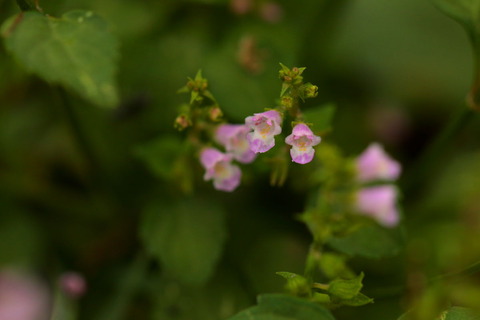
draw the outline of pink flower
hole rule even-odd
[[[396,226],[399,222],[399,214],[396,207],[397,193],[397,189],[392,185],[381,185],[383,186],[368,187],[360,190],[357,195],[356,207],[359,212],[374,219],[383,226],[392,227]]]
[[[231,164],[232,158],[233,156],[229,154],[225,154],[213,148],[205,148],[200,155],[200,159],[201,163],[206,170],[204,177],[205,180],[213,180],[214,186],[217,190],[227,191],[229,192],[234,190],[240,183],[241,175],[241,171],[239,167]]]
[[[256,155],[251,149],[250,151],[250,145],[246,137],[250,129],[245,125],[222,124],[217,128],[215,136],[217,141],[224,146],[227,152],[232,154],[234,158],[238,161],[242,163],[250,163],[255,159]]]
[[[253,152],[258,153],[262,153],[267,151],[271,149],[275,144],[274,136],[280,134],[282,130],[280,125],[282,120],[280,115],[278,111],[271,110],[261,113],[257,113],[252,116],[247,117],[245,120],[245,124],[249,127],[254,130],[254,131],[247,134],[247,139],[250,143],[250,148]]]
[[[318,136],[314,135],[310,128],[305,124],[302,123],[295,125],[290,135],[286,137],[285,142],[292,146],[290,153],[292,161],[300,164],[304,164],[309,163],[313,159],[315,151],[312,147],[319,144],[322,139]]]
[[[83,276],[75,272],[67,272],[62,274],[59,280],[60,286],[63,291],[69,296],[73,298],[79,298],[84,295],[87,289],[87,285],[85,280]]]
[[[372,143],[357,159],[358,180],[362,182],[367,182],[375,180],[387,180],[391,181],[397,179],[401,172],[401,167],[399,163],[388,156],[385,152],[380,144],[376,143]]]
[[[50,300],[48,292],[44,284],[32,277],[22,274],[10,271],[0,271],[0,320],[45,320],[50,318]]]

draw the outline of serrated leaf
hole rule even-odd
[[[118,103],[118,96],[114,77],[118,55],[117,48],[117,40],[108,30],[105,21],[90,11],[77,10],[66,13],[60,19],[31,11],[22,13],[23,16],[15,16],[8,20],[2,27],[6,47],[28,71],[36,74],[48,82],[59,84],[74,91],[82,97],[99,106],[112,107]]]
[[[223,210],[213,202],[208,202],[193,198],[194,199],[183,199],[173,204],[157,204],[150,207],[144,212],[141,228],[141,238],[149,253],[155,258],[159,260],[167,271],[184,283],[199,285],[205,283],[210,277],[221,254],[226,235],[226,230]]]
[[[317,304],[303,299],[291,296],[278,294],[259,295],[258,301],[258,305],[243,311],[228,320],[313,320],[334,320],[334,318],[328,310]]]
[[[308,109],[302,113],[306,122],[311,123],[311,127],[314,132],[319,133],[330,131],[331,129],[333,118],[336,110],[336,106],[332,104],[328,104]]]
[[[379,258],[396,254],[399,250],[401,246],[401,238],[399,230],[388,230],[379,226],[373,225],[368,225],[355,230],[354,232],[343,237],[334,237],[329,240],[329,245],[339,251],[351,256],[361,256],[369,258]]]

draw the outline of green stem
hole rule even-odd
[[[35,10],[35,6],[30,3],[30,1],[24,0],[16,0],[17,5],[18,5],[22,12],[23,11],[31,11]]]
[[[310,246],[310,247],[306,261],[305,266],[304,276],[308,281],[313,282],[314,276],[317,269],[318,271],[319,266],[319,262],[321,258],[321,246],[320,246],[314,242]]]
[[[480,261],[479,261],[459,271],[442,274],[427,279],[426,284],[431,285],[439,281],[452,279],[453,278],[459,278],[471,276],[475,274],[480,272]],[[369,293],[373,296],[380,298],[396,297],[404,294],[406,289],[406,284],[399,284],[386,287],[373,288]]]
[[[441,154],[444,152],[447,145],[458,133],[461,129],[465,127],[471,119],[475,116],[476,112],[469,108],[463,108],[456,113],[428,147],[414,166],[409,172],[409,173],[403,180],[403,190],[405,194],[411,192],[414,187],[418,186],[419,182],[423,181],[426,175],[430,171],[427,169],[437,162],[437,159],[442,158]]]
[[[329,285],[328,284],[316,283],[315,283],[311,286],[314,288],[320,289],[321,290],[328,291],[329,287]]]
[[[97,173],[99,170],[99,164],[96,159],[95,154],[92,148],[87,139],[85,132],[82,127],[73,106],[70,101],[67,93],[64,88],[59,87],[58,90],[62,105],[65,112],[66,118],[69,126],[76,142],[78,147],[83,155],[90,168],[93,173]]]

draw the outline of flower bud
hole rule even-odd
[[[216,122],[214,121],[219,121],[223,117],[223,113],[221,109],[217,106],[214,106],[210,108],[209,112],[209,116],[210,120]]]
[[[318,92],[318,88],[317,86],[310,83],[306,83],[304,87],[304,94],[305,98],[313,98],[317,96]]]
[[[69,272],[62,274],[59,280],[60,286],[63,292],[72,298],[79,298],[84,295],[87,289],[86,281],[83,276],[75,272]]]
[[[192,123],[188,115],[184,114],[181,114],[175,119],[174,126],[177,129],[181,131],[192,125]]]
[[[292,107],[293,105],[293,98],[290,96],[286,95],[281,98],[281,103],[284,107],[288,109]]]

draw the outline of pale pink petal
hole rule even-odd
[[[250,116],[245,119],[245,124],[254,131],[247,134],[247,138],[250,143],[250,147],[251,151],[258,153],[262,153],[267,151],[275,145],[274,136],[281,133],[281,127],[280,125],[282,120],[280,115],[278,111],[270,110],[265,112],[261,113],[254,114],[254,116]]]
[[[213,148],[205,148],[200,155],[200,160],[206,171],[204,175],[204,180],[213,180],[214,186],[217,190],[228,191],[232,191],[239,185],[241,177],[241,171],[239,167],[231,164],[232,159],[232,155],[225,154]]]
[[[357,195],[357,211],[373,218],[382,225],[389,227],[392,227],[397,225],[399,221],[399,216],[397,208],[396,210],[397,190],[394,185],[384,185],[380,186],[375,186],[361,189]]]
[[[358,180],[362,182],[367,182],[377,180],[383,180],[392,181],[397,179],[401,172],[401,167],[399,163],[388,156],[380,144],[376,143],[372,143],[357,159]]]
[[[239,124],[236,125],[232,124],[223,124],[218,127],[215,134],[215,138],[218,142],[224,146],[227,152],[231,153],[236,160],[242,163],[250,163],[255,159],[256,155],[250,148],[250,144],[247,138],[247,134],[250,130],[248,126]]]
[[[296,147],[292,147],[290,151],[290,156],[291,154],[292,161],[301,164],[305,164],[311,162],[313,159],[315,151],[312,147],[305,148],[305,150],[302,150]]]
[[[312,147],[319,144],[322,139],[318,136],[314,135],[310,128],[304,123],[296,124],[290,135],[286,137],[285,142],[292,146],[290,153],[293,162],[301,164],[305,164],[311,162],[314,156],[315,151]]]

